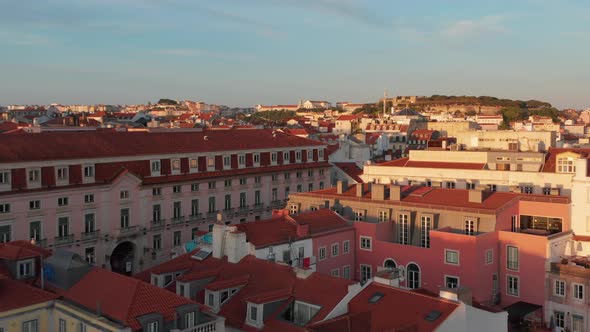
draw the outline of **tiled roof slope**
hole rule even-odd
[[[429,168],[456,169],[464,169],[481,170],[485,169],[485,163],[477,163],[455,162],[443,162],[415,161],[410,161],[409,158],[402,158],[400,159],[394,160],[387,162],[381,163],[375,166],[394,167],[406,167]]]
[[[363,174],[363,170],[357,166],[357,164],[353,162],[334,162],[333,164],[337,167],[339,168],[349,176],[359,183],[361,183],[364,181],[359,176]]]
[[[312,331],[323,332],[352,332],[395,331],[415,331],[419,332],[434,331],[460,304],[444,299],[429,296],[373,282],[363,290],[349,302],[348,307],[349,311],[347,315],[316,324],[311,327]],[[426,316],[433,311],[440,311],[440,316],[433,321],[425,320]],[[382,298],[375,303],[368,301],[377,293],[383,294]]]
[[[13,136],[9,135],[0,135],[0,162],[19,162],[48,160],[111,157],[137,155],[155,155],[178,153],[198,153],[219,151],[255,149],[285,148],[301,146],[323,146],[323,143],[266,129],[252,130],[205,130],[201,132],[166,132],[162,133],[138,132],[104,132],[100,131],[84,132],[52,132]]]
[[[14,241],[7,243],[0,243],[0,259],[13,260],[20,260],[43,256],[45,258],[50,255],[50,251],[44,249],[38,246],[32,244],[24,240]]]
[[[0,312],[3,312],[15,309],[22,308],[56,299],[57,295],[48,292],[34,287],[22,282],[6,278],[0,275]]]
[[[175,320],[176,307],[188,304],[195,304],[195,302],[140,280],[121,275],[99,268],[95,268],[87,274],[75,285],[63,293],[63,298],[80,305],[94,312],[99,304],[102,314],[136,330],[142,328],[136,317],[157,312],[163,314],[165,321]]]

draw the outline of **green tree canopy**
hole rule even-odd
[[[178,105],[178,102],[174,100],[165,98],[163,98],[158,101],[158,104],[167,105]]]

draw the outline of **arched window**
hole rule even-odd
[[[420,268],[415,264],[412,263],[407,265],[407,287],[411,289],[421,288],[420,287]]]
[[[386,259],[383,265],[385,268],[390,269],[395,269],[397,266],[395,262],[391,259]]]

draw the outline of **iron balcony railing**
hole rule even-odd
[[[82,232],[81,235],[81,240],[84,241],[96,240],[97,239],[99,234],[99,230],[94,230],[96,231]]]
[[[69,234],[71,235],[59,236],[55,237],[54,244],[56,246],[66,245],[74,242],[74,234]]]

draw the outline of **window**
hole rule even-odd
[[[471,190],[475,189],[475,183],[468,182],[467,184],[466,182],[466,189],[470,189]]]
[[[324,169],[320,169],[319,171],[319,175],[322,176],[324,175],[325,171]]]
[[[153,236],[153,249],[156,250],[161,250],[162,246],[162,241],[161,234],[157,234]]]
[[[180,171],[181,167],[180,164],[180,160],[178,159],[172,159],[171,164],[172,171]]]
[[[361,284],[363,284],[367,282],[372,276],[372,269],[370,265],[361,264],[360,267],[361,279],[360,277]]]
[[[10,182],[10,171],[0,171],[0,185],[7,184],[11,183]]]
[[[11,226],[9,225],[2,225],[4,226],[0,226],[0,243],[4,243],[12,241],[11,240]]]
[[[543,187],[542,190],[542,194],[545,195],[551,195],[551,187]]]
[[[326,247],[320,247],[318,250],[318,256],[320,260],[326,259]]]
[[[389,215],[389,211],[385,210],[380,210],[378,213],[378,221],[380,222],[384,222],[388,220]]]
[[[39,221],[34,221],[29,223],[29,239],[32,239],[36,241],[40,241],[41,239],[41,222]]]
[[[244,161],[246,160],[245,155],[238,155],[238,164],[241,165],[245,165],[246,162]]]
[[[215,167],[215,158],[213,157],[207,157],[207,168],[210,169]]]
[[[308,186],[308,192],[314,191],[313,190],[313,183],[309,183]]]
[[[229,156],[224,156],[223,159],[223,166],[225,167],[229,167],[227,168],[231,167],[231,157]]]
[[[59,321],[59,332],[67,332],[66,329],[66,322],[65,320],[60,318]],[[1,329],[0,331],[1,332]]]
[[[350,279],[350,266],[348,265],[342,267],[342,278],[346,279]]]
[[[69,234],[69,217],[62,217],[58,218],[58,237],[60,238],[64,238],[68,236]]]
[[[159,329],[159,323],[156,321],[152,322],[149,322],[147,325],[147,327],[146,332],[160,332]]]
[[[254,163],[259,164],[260,162],[260,154],[256,153],[257,154],[253,154],[253,159]]]
[[[302,156],[302,155],[301,151],[296,151],[296,161],[300,161]]]
[[[289,209],[289,213],[292,214],[297,214],[299,208],[297,204],[291,204]]]
[[[319,153],[319,158],[320,160],[324,158],[324,150],[320,150],[318,151]]]
[[[497,190],[497,185],[493,184],[489,184],[491,185],[487,185],[488,192],[489,191],[496,192]]]
[[[191,185],[191,191],[194,192],[199,191],[199,185],[198,183],[194,183],[192,184]]]
[[[85,259],[88,263],[92,265],[95,264],[95,248],[93,247],[87,247],[89,248],[85,248]]]
[[[181,231],[175,231],[173,234],[173,245],[175,246],[179,246],[181,243]]]
[[[231,209],[231,194],[226,194],[224,198],[224,210],[226,210],[226,211]]]
[[[554,312],[555,322],[555,326],[558,328],[565,328],[565,316],[564,312],[556,311]]]
[[[195,171],[198,170],[198,160],[194,158],[192,159],[190,159],[189,164],[190,169]]]
[[[398,233],[398,239],[400,244],[408,245],[409,241],[409,215],[407,214],[400,214],[399,216]]]
[[[159,204],[155,204],[157,205],[153,205],[152,210],[152,220],[156,222],[161,220],[161,205]]]
[[[173,188],[173,193],[181,193],[182,191],[182,186],[180,185],[174,185]]]
[[[519,296],[519,277],[515,276],[508,275],[507,278],[507,294],[510,295],[515,296]]]
[[[232,181],[231,179],[227,179],[225,180],[224,181],[224,187],[228,188],[232,186]]]
[[[531,186],[521,186],[521,193],[528,194],[532,194],[533,192],[533,187]]]
[[[189,312],[184,314],[185,325],[184,328],[190,328],[196,326],[195,316],[195,312]],[[184,293],[183,291],[182,294]]]
[[[88,213],[84,215],[84,230],[86,234],[93,233],[95,232],[95,214],[93,213]]]
[[[151,161],[151,169],[152,173],[159,173],[161,169],[161,164],[160,160],[153,160],[155,161]]]
[[[421,234],[420,232],[421,240],[421,247],[428,248],[430,247],[430,231],[432,228],[432,217],[430,216],[422,216],[421,219]]]
[[[68,197],[62,197],[58,198],[58,206],[67,206],[68,204]]]
[[[339,254],[339,247],[338,243],[336,243],[331,245],[331,251],[332,257],[340,255]]]
[[[182,217],[182,213],[181,202],[179,201],[177,201],[173,203],[173,219],[179,219]]]
[[[21,278],[26,278],[30,277],[34,275],[34,261],[35,260],[32,259],[24,261],[19,261],[17,265],[18,265],[18,270],[17,268],[18,275],[16,276],[20,279]]]
[[[518,248],[513,246],[507,246],[507,269],[514,270],[518,270],[519,268],[519,257]]]
[[[247,207],[247,199],[246,192],[241,192],[239,198],[239,203],[241,208]]]
[[[475,233],[475,225],[474,220],[467,219],[469,220],[465,220],[465,227],[464,231],[466,235],[468,235],[473,236]]]
[[[0,213],[10,213],[10,204],[6,203],[0,203]]]
[[[258,312],[258,307],[254,305],[252,305],[248,308],[250,309],[250,314],[249,316],[251,321],[257,321],[257,317],[258,315],[257,310]]]
[[[123,190],[121,191],[120,192],[120,199],[128,199],[129,197],[129,191],[127,190]]]
[[[40,209],[40,200],[31,200],[33,201],[29,201],[29,209],[31,210],[35,210]]]
[[[283,159],[285,163],[288,163],[290,158],[290,152],[286,151],[284,152],[283,153]]]
[[[574,299],[579,300],[584,300],[584,285],[582,284],[574,283],[573,286],[573,295]]]
[[[212,197],[209,197],[208,204],[208,211],[209,213],[213,213],[217,211],[216,206],[216,199],[213,195]]]
[[[38,320],[36,319],[24,322],[23,323],[22,328],[22,332],[37,332],[38,330]]]
[[[120,226],[122,229],[126,229],[129,228],[129,209],[127,208],[125,208],[120,210]]]
[[[333,277],[339,277],[339,268],[335,268],[337,269],[334,269],[330,271],[330,275]]]
[[[242,185],[246,185],[247,183],[247,178],[240,178],[239,180],[239,184]]]
[[[284,195],[286,196],[284,196],[286,200],[289,196],[290,192],[290,187],[288,186],[286,186],[284,192],[285,190]]]
[[[94,177],[94,166],[90,165],[91,166],[85,166],[84,169],[84,177]]]
[[[350,242],[349,240],[345,240],[342,245],[343,247],[343,254],[345,254],[349,253],[350,249]]]
[[[303,172],[298,171],[297,173],[296,171],[296,178],[302,178],[303,176]]]
[[[445,285],[447,288],[454,289],[459,287],[459,278],[454,276],[445,276]]]
[[[420,269],[416,264],[412,263],[411,263],[407,265],[407,287],[411,289],[415,289],[420,288],[420,282],[421,284],[420,275]]]
[[[216,187],[216,182],[214,181],[209,181],[208,184],[208,188],[211,189],[215,189]]]
[[[363,250],[372,250],[372,238],[370,237],[361,236],[360,239],[360,249]]]
[[[492,264],[493,262],[493,249],[487,249],[485,252],[485,264]]]
[[[576,170],[574,158],[570,157],[565,157],[567,158],[558,158],[557,163],[557,172],[560,173],[575,173]]]
[[[454,189],[456,185],[455,182],[446,182],[446,188],[453,189]]]
[[[322,180],[319,184],[319,189],[322,190],[325,188],[324,182]]]
[[[518,217],[519,216],[514,215],[512,216],[511,217],[511,231],[514,232],[518,232],[520,228]]]
[[[313,150],[307,150],[307,159],[308,161],[312,161],[313,159]]]
[[[256,184],[260,184],[261,182],[261,176],[255,176],[254,179],[254,183]]]
[[[354,220],[357,221],[363,221],[364,219],[364,213],[365,215],[364,211],[355,211],[354,214]]]
[[[66,167],[58,167],[57,170],[57,180],[63,181],[68,179],[68,168]]]
[[[86,332],[86,324],[85,324],[81,322],[80,321],[79,326],[78,332]]]
[[[191,200],[191,214],[192,216],[196,216],[199,212],[199,201],[198,199],[195,199]]]
[[[30,182],[38,182],[40,179],[40,170],[36,169],[35,170],[31,170],[30,169],[28,178]]]
[[[459,252],[454,250],[445,250],[445,264],[458,265],[459,265]]]
[[[302,185],[300,184],[298,184],[296,188],[296,191],[300,193],[301,191],[302,193]]]
[[[84,203],[93,203],[94,201],[94,195],[92,194],[86,194],[84,197]]]
[[[555,280],[554,287],[554,295],[562,297],[565,297],[565,291],[566,285],[565,281],[561,280]]]

